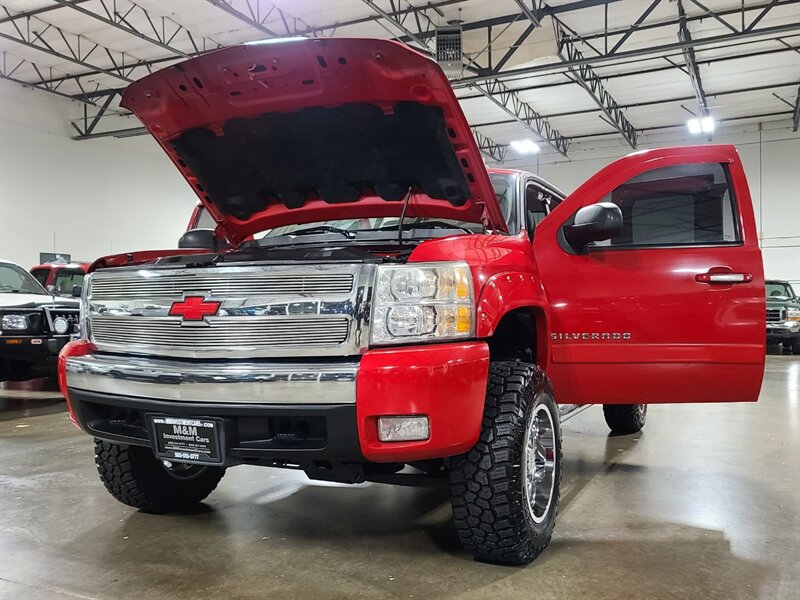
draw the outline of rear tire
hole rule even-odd
[[[509,564],[527,564],[543,552],[552,537],[560,495],[561,463],[561,438],[558,410],[548,378],[538,366],[505,360],[490,363],[486,401],[480,439],[469,453],[451,459],[451,497],[455,526],[462,545],[479,560]]]
[[[613,433],[618,434],[631,434],[639,432],[645,425],[647,410],[647,404],[621,404],[619,405],[603,405],[604,416],[607,424]]]
[[[179,463],[173,463],[171,468],[167,468],[163,462],[155,457],[150,449],[145,447],[113,443],[95,439],[95,460],[100,477],[110,494],[122,503],[149,513],[166,513],[185,510],[202,501],[215,489],[225,472],[225,468]]]

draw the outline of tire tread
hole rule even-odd
[[[225,469],[220,467],[210,467],[196,478],[189,480],[177,480],[170,476],[148,448],[114,443],[95,439],[95,460],[99,475],[109,493],[120,502],[143,511],[153,513],[164,513],[184,510],[202,501],[215,489],[224,474]]]
[[[480,439],[469,453],[451,459],[451,500],[456,531],[464,548],[480,560],[508,564],[525,564],[536,558],[549,544],[552,534],[552,522],[547,526],[542,534],[532,536],[527,524],[522,489],[515,475],[521,468],[525,422],[527,413],[532,406],[537,391],[544,390],[553,399],[552,389],[546,375],[539,367],[525,363],[506,361],[495,361],[490,364],[485,406]],[[555,408],[555,429],[558,450],[553,501],[554,511],[551,521],[554,521],[559,498],[561,470],[561,442],[557,408]]]

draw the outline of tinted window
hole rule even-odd
[[[623,215],[623,232],[612,240],[593,244],[597,246],[657,246],[722,244],[738,242],[739,238],[726,171],[720,164],[687,164],[657,169],[641,174],[615,189],[605,200],[619,205]]]
[[[525,204],[527,215],[527,228],[531,233],[539,223],[562,201],[544,188],[534,182],[531,182],[526,185],[525,194]]]
[[[32,274],[37,281],[43,286],[45,285],[48,277],[49,271],[48,269],[36,269],[32,271]]]

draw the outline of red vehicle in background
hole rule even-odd
[[[37,281],[50,293],[57,296],[69,296],[78,295],[83,285],[83,280],[91,262],[55,261],[38,265],[31,268],[30,272]]]
[[[242,464],[301,469],[311,478],[339,482],[413,482],[423,478],[449,478],[455,529],[463,546],[481,560],[517,564],[531,562],[551,540],[560,495],[561,457],[560,416],[581,405],[601,404],[610,429],[627,435],[642,429],[649,403],[744,402],[758,399],[765,361],[765,305],[763,269],[748,183],[735,147],[711,145],[638,151],[605,167],[567,197],[532,173],[486,168],[459,103],[437,63],[402,44],[384,40],[331,38],[244,45],[214,51],[150,75],[126,89],[121,103],[142,121],[198,195],[214,224],[203,228],[201,210],[175,250],[129,252],[95,261],[83,289],[81,340],[68,345],[59,356],[59,380],[75,423],[94,438],[99,475],[114,498],[147,512],[183,511],[211,494],[227,468]]]

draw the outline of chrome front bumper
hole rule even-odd
[[[355,404],[355,385],[359,362],[353,361],[318,363],[292,363],[257,361],[213,362],[195,363],[184,361],[94,354],[68,358],[66,362],[67,388],[99,393],[158,400],[194,402],[246,404]]]

